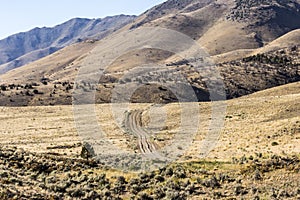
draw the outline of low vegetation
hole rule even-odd
[[[285,157],[273,155],[269,156],[265,155],[263,157],[259,154],[253,156],[237,158],[233,158],[232,162],[212,161],[192,161],[181,163],[175,163],[155,171],[144,173],[125,173],[108,168],[95,160],[77,159],[60,156],[53,156],[45,154],[40,154],[28,152],[14,147],[0,147],[0,175],[1,179],[0,184],[0,199],[55,199],[68,198],[91,199],[174,199],[186,199],[194,197],[199,198],[215,199],[232,198],[257,199],[273,198],[294,199],[300,196],[299,185],[299,181],[300,164],[299,157],[295,156]],[[277,180],[276,185],[269,184]]]

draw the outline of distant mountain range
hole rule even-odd
[[[97,62],[97,55],[103,51],[100,47],[104,36],[114,36],[114,32],[123,33],[145,27],[160,27],[174,30],[183,33],[198,42],[211,57],[219,71],[225,85],[227,98],[235,98],[280,85],[300,81],[300,5],[299,0],[169,0],[150,9],[139,16],[120,16],[108,18],[101,20],[75,19],[49,30],[49,35],[44,35],[40,33],[42,29],[34,29],[37,33],[24,33],[18,34],[0,42],[0,68],[5,73],[0,76],[0,105],[20,106],[25,105],[48,105],[71,104],[74,82],[79,70],[83,65],[86,57],[92,58],[89,63]],[[154,77],[137,76],[119,83],[120,78],[137,66],[147,63],[159,63],[165,66],[150,74],[162,74],[167,67],[172,69],[171,77],[180,74],[185,76],[197,94],[198,101],[209,101],[209,94],[206,84],[207,80],[213,79],[213,77],[201,77],[200,73],[195,71],[189,60],[193,60],[193,55],[186,59],[179,58],[170,52],[153,48],[145,49],[135,49],[118,58],[109,66],[103,70],[105,75],[99,82],[95,102],[100,103],[107,103],[111,101],[112,90],[119,84],[131,91],[129,87],[131,83],[150,79]],[[171,91],[156,84],[147,84],[142,88],[136,90],[132,97],[131,102],[148,102],[165,103],[178,101]],[[79,83],[80,87],[87,91],[91,89],[87,83]],[[37,58],[46,57],[22,66],[32,58]],[[88,38],[100,39],[100,41],[84,40]],[[14,39],[14,45],[9,45],[10,38]],[[43,41],[36,36],[34,35],[43,35]],[[47,55],[59,49],[61,49],[53,54]],[[50,35],[56,35],[52,39]],[[109,44],[106,50],[110,50]]]
[[[99,40],[117,30],[127,24],[132,22],[136,18],[135,16],[121,15],[109,17],[102,19],[91,19],[75,18],[52,28],[43,27],[45,28],[35,28],[27,32],[19,33],[6,38],[0,41],[0,72],[4,73],[10,70],[24,65],[30,62],[34,61],[51,54],[62,48],[74,43],[89,39],[95,39]]]

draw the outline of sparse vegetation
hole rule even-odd
[[[278,6],[283,6],[290,9],[295,9],[299,8],[299,4],[294,0],[288,1],[290,0],[235,0],[235,6],[231,11],[231,13],[226,17],[229,19],[236,21],[248,21],[252,20],[252,23],[258,23],[255,25],[262,25],[266,23],[271,19],[274,17],[274,11],[271,10],[275,8]]]
[[[118,58],[106,68],[94,72],[101,75],[97,83],[91,83],[76,74],[85,73],[84,64],[101,62],[111,55],[96,56],[102,42],[95,39],[76,36],[76,43],[49,57],[2,75],[0,90],[0,199],[125,199],[140,200],[231,199],[300,199],[300,154],[299,147],[300,133],[299,102],[300,60],[299,35],[286,37],[270,42],[288,31],[300,28],[300,4],[293,0],[235,0],[233,6],[225,1],[170,0],[145,12],[142,17],[120,30],[112,29],[116,34],[145,25],[149,27],[159,26],[182,32],[201,44],[212,55],[224,83],[228,100],[226,113],[215,107],[218,102],[211,102],[212,91],[208,90],[209,86],[217,83],[215,74],[211,72],[211,65],[198,67],[196,63],[206,63],[206,58],[191,58],[195,53],[188,42],[172,50],[179,50],[181,46],[189,49],[179,55],[166,51],[155,49],[154,45],[143,45],[148,49],[128,52]],[[132,154],[150,153],[156,150],[176,155],[177,151],[184,151],[183,156],[163,167],[143,172],[134,172],[130,170],[138,170],[142,167],[129,163],[135,156],[124,159],[112,156],[114,152],[107,156],[105,150],[101,153],[109,158],[100,160],[96,152],[106,140],[91,141],[93,137],[85,138],[87,142],[82,142],[76,126],[81,119],[89,119],[91,113],[81,112],[79,121],[74,121],[72,102],[78,100],[75,92],[81,92],[84,98],[90,91],[95,91],[95,113],[96,119],[107,140],[121,149]],[[216,145],[205,159],[199,158],[200,150],[204,147],[202,142],[206,137],[210,143],[216,134],[214,123],[216,119],[215,114],[224,115],[224,123]],[[115,115],[114,111],[122,111],[117,104],[110,104],[114,93],[123,98],[122,91],[135,92],[122,102],[133,102],[123,114]],[[159,63],[160,68],[126,77],[129,73],[136,72],[134,67],[147,63]],[[181,91],[186,101],[191,101],[185,93],[186,86],[191,87],[201,102],[178,103]],[[185,137],[192,140],[188,145],[172,142],[180,132],[186,133]],[[110,167],[112,163],[129,167],[124,171]],[[179,107],[189,108],[198,104],[200,109],[190,109],[188,114]],[[84,128],[84,133],[95,133],[93,126]],[[193,127],[184,127],[185,116]],[[175,93],[168,87],[169,83],[177,86]],[[196,133],[194,138],[189,137],[189,131]],[[169,45],[178,42],[165,40]],[[131,85],[142,85],[138,90]],[[117,123],[116,117],[120,117],[121,125]],[[123,91],[116,90],[117,86],[123,87]],[[200,119],[193,118],[200,112]],[[109,29],[105,34],[109,40]],[[280,85],[284,86],[262,91]],[[94,149],[92,143],[99,145]],[[169,145],[172,152],[165,147]]]
[[[15,148],[6,148],[0,147],[1,157],[0,167],[1,171],[0,194],[1,198],[42,198],[46,199],[69,198],[91,199],[98,198],[103,199],[107,198],[116,199],[122,199],[126,196],[130,196],[137,199],[187,199],[188,197],[209,198],[234,198],[238,197],[247,198],[270,197],[297,198],[299,194],[299,190],[297,186],[297,182],[288,182],[293,178],[297,179],[297,175],[300,169],[299,157],[285,157],[275,156],[265,159],[257,158],[246,166],[232,163],[214,162],[206,163],[206,161],[194,162],[186,162],[182,164],[173,164],[156,171],[138,174],[134,174],[118,172],[121,175],[113,176],[106,176],[113,171],[104,168],[101,164],[94,161],[74,160],[61,156],[54,156],[43,154],[36,154],[28,152]],[[278,186],[267,183],[276,178],[279,170],[286,177],[277,182]],[[21,188],[26,187],[30,185],[31,189],[26,191]],[[215,166],[214,169],[206,167],[211,165]],[[289,186],[283,187],[280,186],[288,183]],[[260,181],[264,177],[264,182]],[[252,179],[254,176],[255,184]]]
[[[245,63],[252,62],[256,62],[262,64],[280,65],[287,65],[292,64],[291,59],[285,56],[272,55],[260,54],[256,54],[258,55],[251,56],[243,59],[243,62],[247,62]]]
[[[84,158],[88,160],[94,157],[96,156],[94,155],[96,155],[92,146],[92,145],[86,142],[84,142],[83,146],[82,144],[82,149],[80,154],[82,158]]]

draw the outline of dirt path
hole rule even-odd
[[[154,144],[150,141],[150,135],[145,131],[143,127],[141,118],[142,114],[142,111],[140,110],[134,110],[127,114],[125,121],[125,125],[127,129],[128,129],[138,136],[138,141],[140,150],[142,154],[156,154],[156,148]]]

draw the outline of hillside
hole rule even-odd
[[[216,1],[207,0],[201,2],[194,0],[178,1],[170,0],[147,11],[105,39],[111,39],[118,34],[126,33],[145,27],[163,27],[181,32],[189,36],[199,43],[212,57],[216,61],[216,65],[224,82],[227,98],[231,99],[269,88],[293,82],[300,81],[299,68],[299,24],[293,20],[299,16],[299,2],[295,1],[276,0],[270,1],[245,1],[241,0],[231,1],[220,0]],[[23,105],[44,105],[71,104],[76,74],[82,65],[86,64],[84,59],[88,54],[92,59],[87,62],[96,64],[98,55],[104,50],[114,50],[109,44],[101,49],[101,45],[105,44],[105,40],[95,41],[90,40],[71,45],[47,57],[1,75],[2,89],[0,97],[2,105],[18,106]],[[155,77],[162,78],[166,72],[174,77],[183,75],[196,93],[199,101],[209,101],[209,92],[206,85],[207,81],[214,78],[203,77],[193,66],[188,54],[186,59],[178,58],[170,52],[153,48],[146,48],[141,50],[135,49],[122,55],[107,67],[102,78],[96,88],[82,82],[77,84],[76,88],[83,88],[88,91],[97,89],[95,103],[107,103],[111,101],[113,91],[116,86],[125,87],[129,91],[133,90],[132,84],[140,82],[147,82]],[[157,84],[146,84],[135,92],[129,101],[136,102],[144,102],[167,103],[177,101],[176,95],[171,91]],[[146,75],[138,75],[127,80],[119,80],[127,73],[131,73],[133,68],[146,63],[159,63],[162,67]],[[182,87],[177,94],[184,94],[184,87]],[[157,36],[158,40],[166,36]],[[187,102],[190,97],[183,97]]]
[[[236,60],[241,59],[245,57],[257,54],[267,53],[273,51],[277,51],[285,48],[292,47],[298,44],[299,44],[300,38],[300,29],[296,29],[296,30],[291,31],[284,35],[276,39],[264,46],[260,48],[254,49],[240,49],[225,53],[217,55],[216,55],[212,57],[216,63],[227,62]]]
[[[11,105],[15,106],[32,105],[47,105],[68,104],[72,104],[72,94],[76,73],[82,64],[85,58],[99,42],[85,42],[72,45],[49,56],[23,67],[11,71],[1,76],[2,81],[0,95],[1,105]],[[299,61],[300,51],[300,47],[294,46],[280,50],[244,57],[244,58],[218,64],[216,66],[219,70],[224,83],[228,99],[238,97],[269,88],[293,82],[300,81]],[[157,50],[147,49],[142,52],[131,52],[131,56],[125,55],[116,60],[106,71],[105,75],[98,85],[96,100],[97,103],[109,103],[111,99],[111,94],[116,84],[120,84],[118,78],[129,69],[141,63],[148,59],[148,62],[159,62],[166,66],[153,74],[160,75],[165,70],[172,72],[175,77],[180,73],[183,74],[198,93],[198,99],[201,101],[209,101],[209,95],[205,84],[207,80],[203,79],[201,73],[195,70],[188,62],[181,63],[168,63],[164,64],[164,59],[172,55]],[[167,89],[162,88],[160,85],[146,85],[136,91],[131,99],[134,102],[148,102],[165,103],[177,101],[176,97]],[[136,77],[121,84],[120,87],[130,87],[131,82],[140,80],[145,81],[150,77],[141,75]],[[85,86],[82,82],[80,87],[84,87],[90,90],[89,86]],[[150,54],[159,55],[161,56],[153,56],[149,59]]]
[[[135,16],[118,15],[120,16],[108,17],[101,19],[89,19],[75,18],[52,28],[45,27],[41,28],[35,28],[27,32],[16,34],[2,40],[0,40],[0,73],[4,73],[10,70],[24,65],[30,62],[34,61],[51,54],[60,49],[74,43],[89,39],[101,39],[117,30],[127,24],[132,22],[135,18]]]
[[[200,1],[194,0],[177,1],[168,1],[151,9],[138,18],[131,28],[150,26],[158,26],[168,28],[182,32],[188,35],[192,38],[199,41],[202,46],[206,48],[211,55],[216,55],[239,49],[251,49],[261,47],[267,44],[277,38],[293,30],[300,28],[300,24],[299,20],[300,14],[299,10],[300,6],[298,1],[274,0],[270,1],[266,0],[255,1],[233,0],[226,1],[222,0],[213,1],[211,0]]]
[[[300,200],[300,21],[300,0],[169,0],[148,10],[137,17],[124,15],[99,19],[74,19],[53,28],[42,28],[12,36],[0,42],[0,95],[0,199],[56,199],[194,200],[205,199],[274,199]],[[11,39],[12,49],[7,45]],[[15,54],[16,58],[8,57]],[[155,29],[161,27],[168,29]]]

